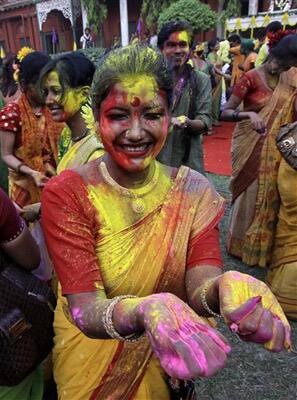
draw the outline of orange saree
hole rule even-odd
[[[26,165],[34,170],[45,173],[45,164],[49,163],[56,168],[58,139],[63,125],[54,122],[48,110],[44,108],[39,116],[35,115],[24,93],[17,102],[20,121],[20,131],[11,133],[16,135],[16,146],[14,155],[22,161]],[[40,197],[41,191],[35,185],[31,177],[18,173],[15,171],[9,171],[10,194],[10,198],[22,207],[26,205],[35,203],[40,201]]]
[[[191,239],[201,237],[218,223],[223,211],[223,200],[213,189],[204,177],[186,167],[181,167],[175,178],[170,178],[166,172],[168,168],[157,163],[159,178],[155,188],[142,197],[149,205],[145,213],[134,220],[130,218],[131,200],[120,194],[104,180],[98,167],[98,160],[85,165],[83,178],[73,171],[66,171],[49,183],[43,194],[43,208],[44,230],[48,245],[64,294],[102,289],[108,298],[128,293],[142,297],[158,292],[171,292],[186,301],[185,279],[186,265]],[[93,340],[84,336],[65,316],[66,301],[60,295],[55,321],[54,371],[60,399],[125,400],[148,400],[152,399],[169,400],[169,395],[162,372],[152,352],[146,337],[135,343],[120,343],[115,340]],[[84,271],[84,263],[79,254],[84,255],[92,245],[95,250],[91,258],[96,257],[97,270]],[[69,253],[72,258],[70,275],[65,269],[65,262]],[[53,219],[53,212],[59,209],[59,215]],[[83,283],[85,279],[89,279],[84,287]]]

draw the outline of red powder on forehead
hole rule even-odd
[[[140,101],[139,97],[133,97],[131,101],[131,105],[134,107],[138,107],[140,105]]]

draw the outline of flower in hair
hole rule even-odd
[[[19,62],[23,62],[21,61],[29,54],[34,52],[35,50],[29,47],[24,47],[20,49],[17,55],[17,60],[18,58]]]
[[[267,35],[268,39],[268,44],[269,50],[277,46],[280,40],[285,37],[292,34],[294,34],[297,32],[294,30],[280,30],[274,33],[270,31]]]

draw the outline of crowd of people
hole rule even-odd
[[[52,372],[59,400],[113,399],[168,400],[174,397],[195,399],[192,381],[199,377],[211,377],[224,367],[230,348],[226,338],[216,329],[214,318],[222,318],[226,325],[244,341],[258,343],[274,353],[291,348],[289,317],[297,320],[297,224],[296,171],[286,160],[276,146],[276,140],[282,125],[295,123],[297,106],[297,34],[285,31],[279,23],[269,25],[257,53],[254,42],[232,34],[227,40],[213,39],[207,44],[196,42],[190,25],[183,21],[171,21],[162,26],[153,45],[136,43],[107,50],[95,66],[82,52],[72,52],[51,58],[30,48],[28,54],[10,55],[3,62],[2,84],[3,106],[0,112],[1,157],[9,172],[9,198],[2,189],[0,193],[1,250],[21,268],[42,272],[45,251],[49,253],[47,271],[43,276],[57,296],[54,325],[55,333],[51,367],[47,359],[46,370]],[[224,212],[224,200],[205,177],[203,161],[203,136],[212,133],[211,126],[221,124],[223,120],[236,122],[232,145],[231,210],[227,244],[228,252],[248,265],[267,267],[267,283],[237,271],[224,272],[219,240],[219,223]],[[38,400],[43,398],[44,373],[45,367],[43,363],[17,386],[0,386],[0,400]],[[39,249],[33,237],[37,225],[47,245]]]

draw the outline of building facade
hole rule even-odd
[[[259,32],[263,32],[265,28],[270,22],[277,21],[281,22],[285,28],[296,28],[297,22],[297,0],[248,0],[244,12],[241,17],[231,18],[226,21],[225,31],[227,35],[232,32],[236,32],[245,37],[249,37],[253,38],[257,37]]]
[[[5,53],[11,52],[16,53],[24,46],[28,46],[40,51],[45,51],[50,54],[72,50],[76,47],[80,47],[80,38],[87,23],[86,12],[81,5],[79,0],[0,0],[0,47],[2,47]],[[103,39],[100,44],[106,47],[110,46],[121,38],[126,42],[136,30],[141,6],[141,0],[110,0],[108,3],[108,17],[102,27]],[[99,44],[99,40],[94,33],[95,42]]]

